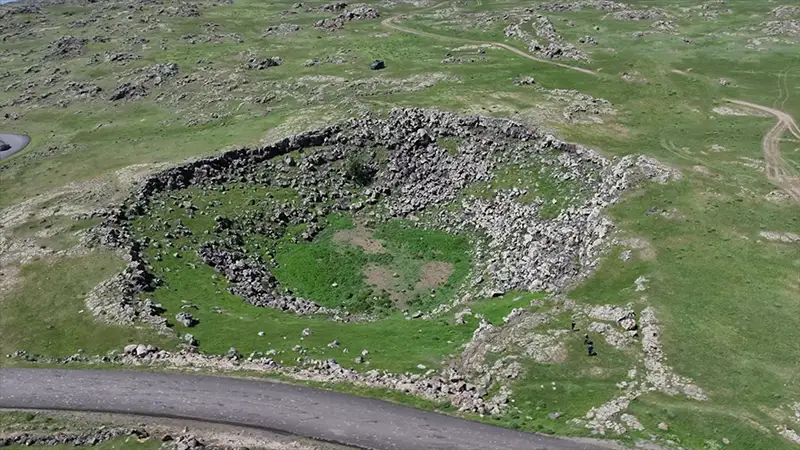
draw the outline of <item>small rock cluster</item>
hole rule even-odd
[[[130,52],[106,52],[102,54],[94,54],[88,64],[97,64],[101,62],[110,63],[114,63],[122,65],[132,61],[140,59],[140,55]]]
[[[524,42],[531,53],[544,58],[551,59],[569,59],[589,62],[588,55],[571,44],[565,42],[561,35],[557,33],[555,27],[550,19],[544,16],[537,15],[533,17],[525,17],[518,23],[508,25],[504,30],[505,37],[518,39]],[[531,27],[534,31],[535,35],[530,33],[524,28]],[[541,44],[537,38],[547,40],[546,44]]]
[[[230,291],[244,299],[248,303],[255,306],[272,308],[292,312],[299,315],[310,314],[328,314],[332,311],[313,302],[287,294],[281,294],[276,289],[278,285],[268,268],[262,263],[249,259],[244,255],[234,251],[228,251],[221,248],[221,244],[216,242],[210,242],[202,245],[196,252],[202,261],[221,272],[231,284]]]
[[[768,36],[800,36],[800,20],[777,20],[775,21],[769,21],[760,23],[761,31]]]
[[[109,101],[130,100],[146,96],[152,88],[162,85],[165,82],[175,77],[178,73],[179,68],[177,63],[161,63],[151,66],[134,70],[130,72],[124,78],[128,80],[119,85],[109,97]]]
[[[149,437],[149,433],[145,430],[140,428],[106,428],[91,432],[59,432],[55,434],[30,433],[26,432],[20,433],[13,433],[0,438],[0,448],[12,446],[54,446],[59,445],[82,446],[94,446],[106,441],[126,436],[130,436],[140,439]]]
[[[301,31],[301,27],[296,24],[290,24],[283,23],[266,28],[263,34],[266,36],[273,35],[285,35]]]
[[[800,18],[800,6],[790,5],[782,5],[773,9],[770,13],[778,19],[784,20],[794,18]]]
[[[313,24],[315,28],[331,31],[335,31],[343,28],[345,23],[354,20],[369,20],[376,19],[381,15],[377,9],[367,5],[359,5],[349,9],[344,10],[337,17],[322,19]],[[342,8],[346,7],[346,3],[337,3],[335,9],[330,9],[333,11],[338,11]]]
[[[283,62],[281,58],[277,56],[275,56],[268,58],[264,59],[252,58],[247,61],[246,67],[249,69],[263,70],[272,67],[280,66]]]
[[[628,9],[612,13],[609,17],[618,20],[638,21],[645,20],[662,20],[668,16],[667,12],[659,8],[653,8],[645,10],[636,10]]]
[[[608,0],[578,0],[580,1],[566,2],[561,2],[545,3],[537,5],[537,9],[550,12],[556,12],[579,11],[583,9],[594,9],[602,11],[616,11],[630,8],[626,4]]]
[[[74,36],[62,36],[52,43],[50,47],[50,52],[44,57],[47,59],[60,59],[71,58],[79,56],[83,53],[87,42],[86,39],[73,37]]]

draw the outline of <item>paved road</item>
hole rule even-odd
[[[601,450],[595,446],[562,439],[519,432],[375,400],[294,385],[219,377],[135,372],[46,369],[0,369],[0,408],[72,410],[120,413],[189,419],[260,428],[368,449],[405,450],[494,450]]]
[[[4,150],[0,150],[0,159],[4,159],[9,157],[26,147],[30,142],[30,137],[24,135],[12,134],[8,134],[0,133],[0,141],[5,143],[11,146],[11,148]]]

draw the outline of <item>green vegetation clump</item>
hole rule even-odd
[[[297,294],[326,306],[344,309],[351,312],[388,312],[394,309],[415,310],[428,310],[452,297],[470,270],[469,243],[465,237],[450,235],[441,231],[420,229],[398,220],[378,225],[375,230],[356,227],[352,219],[345,216],[333,216],[328,219],[328,226],[311,242],[292,242],[290,234],[276,246],[276,259],[279,265],[274,272],[279,282]],[[438,261],[440,274],[424,273],[435,271]],[[423,281],[426,276],[436,278],[431,281]]]

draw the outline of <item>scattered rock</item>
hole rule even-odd
[[[778,242],[789,243],[800,242],[800,234],[789,232],[783,232],[761,231],[758,235],[770,241],[774,241]]]
[[[285,35],[301,31],[301,27],[299,25],[282,23],[282,24],[277,25],[266,28],[263,34],[266,36],[273,35]]]
[[[57,59],[71,58],[79,56],[83,53],[86,45],[86,39],[73,37],[74,36],[62,36],[55,41],[49,46],[50,51],[45,58],[59,58]]]
[[[263,70],[272,67],[276,67],[281,65],[283,61],[281,57],[275,56],[269,58],[263,59],[252,58],[247,61],[246,67],[249,69]]]
[[[514,79],[514,84],[519,85],[535,85],[536,83],[535,79],[533,77],[527,76],[528,77],[523,77]]]

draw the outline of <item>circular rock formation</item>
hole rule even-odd
[[[345,212],[379,223],[401,218],[423,227],[466,233],[474,237],[473,267],[470,285],[461,287],[477,295],[491,296],[514,290],[556,292],[593,270],[612,225],[601,212],[626,189],[645,177],[664,181],[678,174],[646,157],[626,157],[614,163],[592,150],[562,141],[512,121],[416,109],[398,109],[384,120],[366,116],[290,137],[262,148],[243,148],[183,164],[150,176],[122,206],[110,213],[101,228],[100,242],[126,250],[132,262],[119,281],[122,293],[115,300],[129,315],[149,315],[154,309],[137,306],[136,292],[150,290],[158,285],[143,251],[149,248],[156,259],[173,252],[178,238],[185,238],[180,247],[195,249],[199,261],[217,270],[229,283],[229,291],[255,306],[275,308],[297,314],[328,314],[339,320],[362,320],[343,312],[294,295],[277,282],[271,271],[277,264],[270,248],[255,250],[247,243],[252,235],[278,239],[291,227],[303,227],[301,239],[312,240],[329,214]],[[200,209],[191,202],[194,194],[225,190],[234,184],[289,189],[298,194],[295,202],[279,201],[268,196],[258,205],[228,216],[218,215],[212,206]],[[131,224],[161,208],[182,208],[192,218],[195,214],[215,217],[213,230],[196,237],[180,220],[152,219],[146,229]],[[158,232],[163,238],[146,237],[143,231]],[[446,303],[432,313],[450,309]]]

